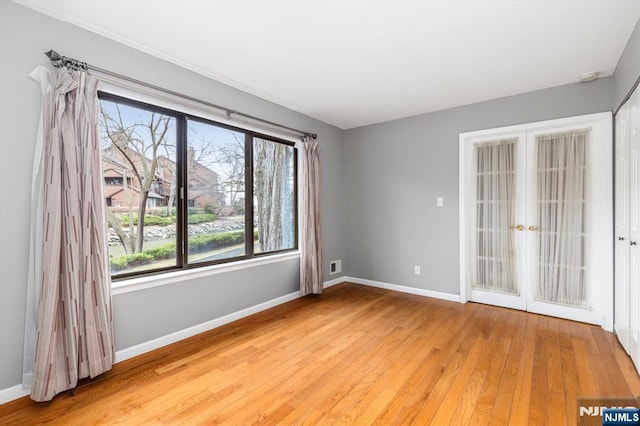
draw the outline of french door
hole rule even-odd
[[[512,308],[611,327],[613,287],[612,279],[613,257],[611,245],[612,219],[611,114],[603,113],[470,133],[460,134],[461,170],[461,293],[462,299]]]

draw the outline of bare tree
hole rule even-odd
[[[269,251],[282,249],[283,244],[283,211],[285,207],[286,189],[283,181],[287,173],[285,169],[287,165],[288,149],[285,145],[255,138],[254,147],[254,194],[256,198],[256,214],[258,231],[258,242],[261,251]]]
[[[239,138],[238,134],[231,132],[234,139],[233,143],[228,143],[215,147],[213,151],[214,162],[222,166],[218,168],[223,172],[220,178],[220,185],[222,189],[227,195],[229,204],[234,206],[238,200],[238,194],[244,194],[245,188],[245,144],[244,140]]]
[[[167,148],[167,142],[168,132],[172,125],[172,117],[153,112],[149,112],[145,117],[133,123],[127,123],[123,118],[119,105],[115,104],[115,114],[111,114],[101,107],[101,123],[105,137],[103,141],[103,147],[110,145],[116,150],[123,159],[127,170],[123,170],[123,185],[127,186],[130,175],[132,179],[128,194],[128,212],[129,232],[126,236],[124,230],[115,223],[116,219],[114,214],[108,215],[108,221],[119,237],[125,248],[129,247],[134,253],[142,251],[144,239],[144,220],[149,193],[157,178],[159,151],[161,147]],[[138,192],[137,219],[136,235],[133,234],[134,212],[133,202],[134,198],[132,190]]]

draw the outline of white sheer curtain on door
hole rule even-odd
[[[530,229],[539,228],[538,276],[534,288],[534,297],[539,300],[579,307],[589,306],[586,281],[585,248],[586,178],[587,158],[586,153],[589,130],[542,135],[536,137],[537,174],[537,204],[538,226]]]
[[[515,210],[515,145],[518,138],[510,138],[478,144],[474,149],[476,168],[476,218],[475,269],[472,273],[472,287],[480,289],[508,293],[518,293],[515,244],[513,232],[511,228],[514,222]]]

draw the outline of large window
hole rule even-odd
[[[100,93],[101,110],[100,119],[103,156],[104,195],[107,207],[108,236],[111,273],[114,278],[193,267],[244,259],[297,248],[296,152],[293,143],[155,106]]]

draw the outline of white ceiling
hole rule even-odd
[[[574,82],[584,73],[596,71],[604,76],[611,75],[640,16],[640,1],[260,1],[40,0],[17,0],[21,4],[95,32],[225,83],[344,129]],[[52,46],[64,54],[64,46]],[[93,64],[107,69],[109,64]]]

